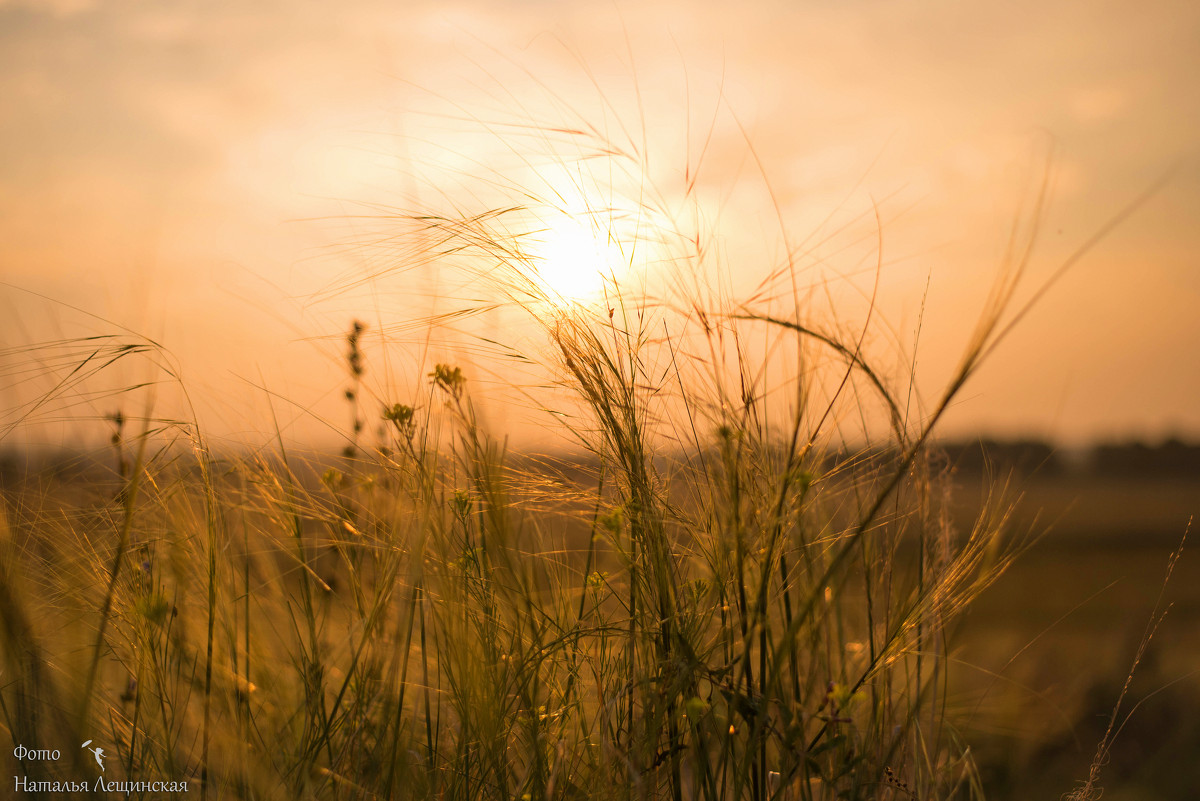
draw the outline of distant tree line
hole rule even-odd
[[[1101,442],[1081,450],[1062,448],[1049,441],[1033,438],[1004,440],[982,437],[939,442],[932,453],[956,473],[1010,472],[1045,477],[1061,475],[1115,477],[1200,478],[1200,444],[1172,436],[1154,444],[1139,440]],[[113,472],[110,453],[67,450],[32,454],[0,447],[0,490],[33,476],[64,481],[90,479]],[[529,472],[545,472],[567,481],[581,481],[594,475],[599,466],[590,456],[513,456],[510,463]],[[887,469],[900,455],[887,450],[847,447],[821,457],[817,472],[841,469],[850,463]],[[719,459],[716,449],[709,455]]]
[[[1048,441],[1036,439],[999,440],[987,438],[966,439],[943,443],[939,446],[953,469],[966,473],[977,473],[986,470],[1014,471],[1026,474],[1051,475],[1074,473],[1096,476],[1200,477],[1200,443],[1189,443],[1175,436],[1154,444],[1138,440],[1098,443],[1082,451],[1068,454]]]

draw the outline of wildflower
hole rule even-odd
[[[472,509],[472,501],[469,494],[461,490],[456,490],[453,497],[453,509],[457,518],[464,520],[469,515]]]
[[[624,528],[624,517],[622,507],[616,507],[607,513],[601,516],[598,521],[601,526],[612,534],[616,534]]]
[[[460,397],[466,380],[462,373],[461,368],[439,363],[429,375],[433,380],[434,384],[444,391],[456,398]]]
[[[321,477],[322,484],[331,491],[335,491],[341,487],[343,482],[344,477],[341,472],[333,468],[328,468]]]
[[[413,407],[404,404],[396,403],[389,408],[385,407],[382,415],[383,419],[393,424],[402,438],[411,440],[415,432],[415,411]]]

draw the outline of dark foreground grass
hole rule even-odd
[[[997,545],[1004,515],[989,510],[969,533],[954,533],[924,447],[937,414],[913,435],[896,427],[896,448],[887,458],[828,460],[820,444],[825,411],[796,407],[788,429],[771,430],[760,393],[704,398],[675,375],[649,376],[642,366],[658,344],[614,317],[573,310],[540,318],[590,422],[574,430],[595,454],[590,475],[551,483],[544,472],[509,464],[502,445],[479,424],[462,369],[440,364],[430,373],[425,404],[384,406],[389,438],[367,450],[354,441],[338,468],[301,461],[281,446],[262,458],[217,459],[193,428],[180,429],[189,448],[116,427],[112,481],[8,487],[3,538],[4,721],[18,755],[64,754],[18,761],[15,790],[71,787],[96,772],[79,743],[104,743],[106,781],[188,783],[189,791],[216,798],[806,798],[964,797],[978,790],[970,755],[945,713],[945,627],[966,602],[1005,566]],[[678,384],[692,447],[665,450],[650,433],[658,393]],[[350,361],[357,437],[361,364],[355,324]],[[806,329],[750,316],[748,322],[809,336]],[[842,346],[849,373],[865,372],[863,357]]]
[[[104,796],[108,781],[137,798],[168,797],[179,781],[200,798],[289,799],[945,799],[983,796],[979,776],[948,701],[948,629],[969,602],[1004,570],[1020,543],[998,488],[971,525],[957,528],[930,437],[957,394],[1026,308],[1009,308],[1032,247],[1033,231],[1017,226],[1001,275],[944,393],[917,419],[864,352],[865,335],[846,338],[806,318],[790,256],[769,307],[652,301],[609,292],[601,306],[566,303],[539,280],[536,265],[495,213],[462,217],[415,215],[405,219],[427,259],[475,259],[505,302],[529,315],[549,355],[538,357],[572,399],[551,420],[589,452],[591,469],[560,472],[506,454],[505,438],[480,422],[470,369],[436,363],[413,399],[367,395],[359,323],[348,340],[352,426],[339,460],[305,458],[278,444],[256,455],[218,455],[195,423],[147,424],[112,416],[115,471],[110,481],[32,479],[6,486],[0,533],[0,718],[11,743],[13,792]],[[108,341],[57,343],[38,352],[66,353],[55,393],[100,362],[94,351],[120,359],[158,346]],[[868,452],[837,459],[845,422],[872,417],[884,421]],[[756,364],[743,342],[773,341]],[[384,423],[384,436],[368,443],[366,421]]]
[[[220,798],[514,797],[886,797],[911,791],[963,796],[973,784],[972,764],[944,712],[943,626],[999,566],[989,546],[998,521],[987,520],[967,538],[954,537],[928,503],[935,479],[921,463],[837,467],[820,473],[745,430],[722,432],[704,450],[669,464],[653,458],[626,429],[590,480],[568,483],[506,466],[501,449],[474,425],[465,381],[447,369],[433,379],[458,427],[449,445],[434,451],[404,411],[397,412],[393,453],[322,470],[282,452],[260,460],[219,461],[203,453],[141,459],[126,480],[8,486],[3,547],[4,723],[15,747],[60,751],[60,761],[21,760],[13,771],[31,782],[91,780],[97,769],[78,745],[90,739],[108,753],[105,779],[188,780],[190,791]],[[860,507],[891,485],[892,503],[872,521]]]
[[[593,319],[578,309],[543,318],[567,379],[592,418],[575,430],[594,453],[591,473],[551,483],[545,471],[511,465],[501,444],[479,424],[462,369],[437,364],[423,406],[386,405],[387,440],[370,449],[352,444],[337,468],[303,461],[281,447],[260,458],[218,459],[193,428],[182,429],[188,449],[116,427],[113,480],[7,487],[3,539],[4,723],[21,760],[15,765],[15,790],[73,788],[96,773],[80,743],[104,744],[106,781],[132,781],[151,798],[171,780],[213,798],[967,798],[979,790],[970,754],[946,713],[945,626],[1004,566],[1002,511],[988,509],[971,531],[955,533],[924,447],[937,414],[912,435],[899,427],[890,457],[829,460],[821,445],[823,413],[798,408],[784,431],[768,429],[761,394],[703,398],[669,373],[653,384],[642,366],[655,344],[611,315]],[[665,450],[649,432],[657,395],[672,381],[685,388],[674,400],[689,411],[690,448]],[[852,349],[841,346],[848,373],[865,372],[876,392],[883,386]],[[748,322],[810,336],[798,326],[746,315]],[[356,426],[361,362],[351,341]],[[965,361],[964,380],[987,337]]]

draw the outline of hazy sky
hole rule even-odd
[[[0,335],[5,346],[112,329],[84,312],[144,333],[168,347],[208,425],[223,434],[262,431],[265,386],[288,400],[287,421],[313,411],[335,418],[342,387],[338,338],[354,316],[393,324],[430,313],[413,273],[381,274],[398,252],[383,247],[389,224],[368,218],[387,208],[474,213],[584,186],[578,202],[595,207],[650,191],[664,210],[711,236],[734,295],[747,293],[797,243],[806,242],[804,280],[829,287],[840,325],[852,332],[876,259],[876,208],[883,225],[880,312],[902,349],[880,328],[871,343],[902,371],[919,321],[917,383],[931,397],[958,357],[1001,261],[1010,228],[1049,164],[1053,186],[1024,298],[1111,218],[1169,171],[1170,181],[1066,275],[1018,328],[955,407],[950,429],[1062,438],[1200,431],[1200,8],[1190,2],[875,2],[619,3],[173,2],[0,0]],[[590,198],[600,141],[635,158],[601,170],[607,189]],[[449,299],[476,292],[459,277],[424,272],[421,280]],[[404,384],[404,358],[395,354],[371,379]],[[24,401],[8,364],[0,404]],[[591,139],[551,131],[586,126],[600,133]],[[112,403],[97,400],[81,412],[103,415]],[[353,279],[373,275],[373,285],[346,291]]]

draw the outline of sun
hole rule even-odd
[[[554,301],[580,302],[599,295],[607,282],[612,282],[621,274],[625,259],[618,244],[602,231],[597,230],[586,221],[565,215],[542,232],[533,254],[540,288]]]

